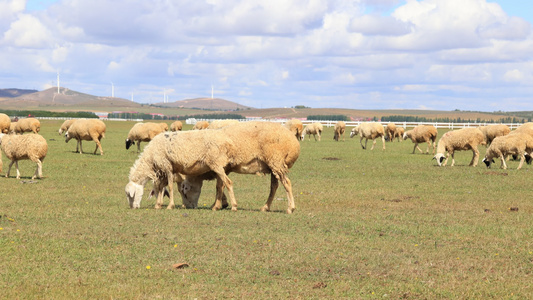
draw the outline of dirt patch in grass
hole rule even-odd
[[[327,160],[334,161],[340,160],[340,158],[334,157],[323,157],[323,160]]]
[[[504,172],[492,171],[488,171],[483,174],[488,175],[493,175],[508,176],[508,173]]]
[[[394,202],[398,203],[401,202],[416,199],[420,199],[420,197],[418,196],[399,196],[401,197],[390,199],[382,199],[383,201]]]

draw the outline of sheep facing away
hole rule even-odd
[[[46,141],[42,136],[37,134],[27,135],[12,135],[0,134],[0,147],[8,159],[11,160],[6,177],[9,177],[10,171],[13,164],[15,164],[17,174],[16,178],[20,180],[20,173],[18,165],[18,160],[30,160],[36,163],[37,165],[36,171],[32,177],[32,180],[37,177],[42,178],[42,163],[47,154],[48,146]],[[0,160],[0,173],[2,170],[1,158]]]
[[[429,152],[429,147],[433,144],[433,150],[432,154],[435,154],[436,140],[438,133],[437,129],[431,125],[419,125],[413,129],[406,131],[403,135],[403,139],[405,140],[408,138],[410,138],[414,144],[415,143],[412,154],[414,154],[417,148],[422,154],[423,152],[418,145],[420,143],[426,143],[428,144],[426,152],[427,155]]]
[[[299,157],[301,147],[290,131],[276,123],[260,122],[246,122],[222,128],[218,130],[208,130],[167,133],[156,136],[145,148],[143,152],[134,164],[130,171],[129,182],[126,186],[125,191],[131,208],[139,208],[145,184],[150,180],[154,181],[154,186],[161,186],[161,182],[173,183],[176,173],[188,176],[200,176],[210,172],[214,172],[217,182],[216,199],[212,209],[217,210],[222,208],[223,189],[227,188],[233,211],[237,211],[237,204],[233,191],[233,184],[227,175],[231,172],[246,174],[271,174],[271,189],[266,204],[262,207],[261,211],[269,211],[280,180],[287,192],[288,206],[287,213],[292,213],[295,209],[291,182],[287,175],[288,171]],[[171,202],[167,208],[173,208],[173,191],[172,184],[168,184]]]
[[[64,131],[65,132],[68,131],[68,130],[74,121],[76,121],[76,119],[70,119],[65,121],[64,121],[60,127],[58,131],[59,135],[62,135]]]
[[[193,126],[193,130],[200,130],[207,129],[209,125],[210,124],[206,121],[199,121]]]
[[[302,139],[303,125],[300,119],[292,119],[288,121],[287,121],[284,126],[292,132],[298,140],[301,140]]]
[[[93,154],[96,154],[97,149],[99,149],[102,156],[103,154],[101,143],[100,144],[101,139],[105,137],[106,127],[105,123],[98,119],[80,119],[73,122],[73,123],[65,134],[65,142],[68,143],[70,139],[77,139],[77,147],[76,152],[78,152],[78,145],[79,147],[79,153],[82,154],[82,140],[93,141],[96,143],[96,146]]]
[[[531,154],[533,151],[533,137],[525,133],[518,133],[514,134],[497,137],[491,143],[486,152],[485,157],[483,161],[489,169],[492,163],[494,163],[494,158],[500,158],[501,162],[501,168],[506,169],[508,168],[505,162],[507,155],[515,155],[520,157],[520,162],[517,169],[521,168],[525,160],[531,160]]]
[[[170,131],[181,131],[183,127],[183,125],[181,121],[177,121],[173,122],[170,126]]]
[[[317,135],[318,137],[318,141],[322,140],[321,139],[321,134],[323,130],[323,125],[319,122],[313,122],[315,123],[308,124],[303,130],[301,136],[301,140],[303,141],[305,137],[305,135],[309,135],[309,139],[310,139],[311,133],[314,137],[316,142],[317,140]]]
[[[456,150],[472,150],[473,154],[473,157],[469,165],[474,167],[478,164],[479,156],[478,145],[484,145],[485,143],[483,133],[477,128],[464,128],[462,129],[446,132],[439,141],[437,147],[437,154],[433,157],[436,159],[439,166],[445,166],[451,154],[452,160],[451,167],[455,165],[454,154]],[[445,151],[447,155],[443,155]]]
[[[383,148],[381,149],[385,150],[384,128],[382,124],[374,122],[365,122],[355,127],[351,131],[350,138],[352,138],[360,133],[360,143],[363,149],[366,149],[367,143],[369,139],[373,140],[372,148],[369,150],[373,150],[376,143],[376,138],[382,138]],[[365,138],[365,145],[362,144],[362,139]]]
[[[141,152],[140,146],[141,142],[147,142],[151,141],[154,137],[163,132],[168,130],[168,125],[165,123],[160,123],[149,122],[145,123],[137,123],[131,128],[125,141],[125,146],[127,150],[133,145],[137,142],[137,152]]]
[[[10,120],[9,116],[3,113],[0,113],[0,133],[2,133],[6,134],[10,133],[11,120]]]
[[[334,140],[339,142],[340,136],[342,136],[342,140],[345,141],[344,133],[345,133],[346,126],[345,122],[341,121],[339,121],[335,124],[334,129]]]
[[[391,122],[387,124],[384,129],[385,131],[385,140],[387,140],[391,142],[393,142],[393,138],[394,139],[397,126],[393,123]]]
[[[40,130],[40,121],[34,118],[24,118],[14,122],[15,124],[14,129],[13,129],[15,134],[22,134],[25,132],[29,132],[38,133]]]
[[[486,145],[490,145],[495,138],[500,136],[504,136],[510,133],[511,132],[510,128],[506,125],[502,124],[498,124],[496,125],[481,126],[478,128],[483,134],[485,139]]]

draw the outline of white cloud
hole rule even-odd
[[[54,39],[50,31],[41,23],[39,19],[31,15],[21,14],[17,20],[11,24],[11,27],[4,34],[4,43],[5,43],[24,48],[40,48],[47,47],[53,43]]]

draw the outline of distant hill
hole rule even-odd
[[[177,101],[169,103],[157,103],[154,105],[163,107],[184,108],[189,108],[207,110],[221,110],[225,111],[230,110],[241,110],[250,109],[251,107],[246,106],[230,101],[218,98],[195,98],[193,99],[189,99]]]
[[[17,97],[19,96],[33,93],[38,92],[37,90],[23,89],[9,88],[11,89],[0,89],[0,98],[12,98]]]
[[[13,98],[4,98],[0,103],[3,107],[32,108],[37,108],[41,109],[44,107],[54,108],[61,107],[96,107],[124,107],[137,108],[141,106],[141,104],[125,99],[109,97],[100,97],[82,93],[64,88],[60,88],[60,94],[57,93],[57,88],[50,88],[43,91],[30,93]]]

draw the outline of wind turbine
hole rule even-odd
[[[111,92],[112,90],[111,96],[112,98],[116,97],[114,95],[114,86],[113,82],[111,82],[112,88]]]
[[[59,69],[57,72],[57,92],[59,95],[60,91],[60,82],[59,73]]]

